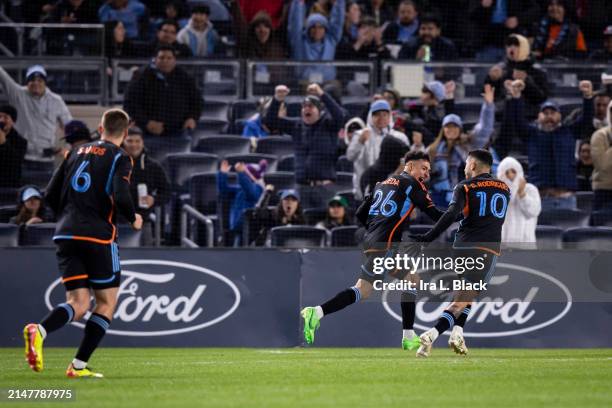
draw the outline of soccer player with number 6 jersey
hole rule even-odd
[[[118,211],[128,220],[134,229],[139,230],[142,226],[142,217],[135,213],[129,190],[130,177],[133,165],[130,157],[120,147],[128,131],[130,117],[121,109],[111,109],[104,113],[100,126],[101,140],[85,144],[69,152],[48,185],[45,200],[58,216],[58,221],[53,239],[57,247],[57,257],[63,283],[66,289],[66,302],[58,305],[40,322],[27,324],[23,330],[26,360],[33,371],[40,372],[43,368],[43,342],[47,335],[73,321],[77,321],[86,315],[90,308],[91,290],[95,298],[95,305],[86,323],[82,340],[75,357],[67,368],[66,374],[68,378],[103,377],[100,373],[95,372],[87,365],[90,357],[102,339],[110,325],[116,304],[121,272],[117,243],[116,215]]]

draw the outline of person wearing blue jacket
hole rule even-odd
[[[302,101],[301,118],[281,118],[278,114],[280,106],[290,91],[285,85],[278,85],[275,90],[275,94],[270,106],[263,119],[263,123],[271,130],[292,136],[295,152],[295,178],[304,208],[324,207],[329,199],[336,194],[336,163],[338,155],[339,132],[343,127],[346,120],[345,112],[337,102],[317,84],[310,84],[307,90],[307,96]],[[326,112],[322,111],[324,104]]]
[[[231,168],[230,164],[224,159],[220,164],[220,169],[217,176],[217,187],[221,196],[231,199],[229,219],[229,229],[233,235],[234,239],[234,246],[240,246],[243,220],[243,214],[246,209],[254,208],[258,201],[264,190],[263,177],[268,165],[267,161],[263,160],[258,164],[247,164],[239,162],[234,165],[234,168],[237,173],[238,184],[228,184],[228,173]]]
[[[526,140],[529,164],[529,182],[538,187],[542,201],[542,210],[561,208],[576,209],[576,200],[575,191],[577,187],[575,154],[576,142],[580,137],[584,128],[592,124],[594,112],[593,97],[593,87],[591,81],[582,81],[578,84],[583,96],[583,113],[581,119],[575,122],[567,124],[562,123],[562,116],[558,105],[550,100],[541,105],[537,120],[532,124],[528,124],[524,113],[525,105],[522,95],[525,85],[521,79],[506,83],[507,93],[513,97],[507,101],[505,120],[504,125],[510,127],[515,126],[515,132],[520,135]]]
[[[288,20],[288,38],[291,50],[292,59],[298,61],[333,61],[336,53],[336,47],[342,38],[345,15],[345,0],[336,0],[330,14],[330,19],[319,13],[312,13],[306,19],[306,6],[304,0],[292,0]],[[322,82],[334,80],[336,76],[336,72],[334,66],[321,66],[311,65],[297,71],[299,77],[310,82]]]

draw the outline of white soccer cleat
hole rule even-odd
[[[461,328],[455,327],[452,331],[448,342],[449,346],[456,354],[463,355],[468,355],[468,349],[465,342]]]
[[[422,334],[419,338],[421,344],[416,353],[416,357],[421,357],[425,358],[429,357],[432,347],[434,339],[430,329]]]

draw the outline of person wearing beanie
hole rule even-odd
[[[242,162],[238,162],[233,166],[237,174],[238,184],[228,184],[228,174],[232,167],[227,160],[222,160],[217,177],[217,186],[220,194],[231,201],[230,207],[229,224],[229,229],[231,233],[234,246],[241,246],[242,242],[242,227],[244,220],[243,214],[246,209],[254,208],[263,192],[264,188],[263,176],[267,169],[268,165],[267,160],[262,160],[257,164],[246,164]]]
[[[17,131],[14,126],[17,119],[17,111],[12,105],[4,105],[0,107],[0,187],[17,187],[21,185],[22,164],[27,150],[27,142]]]
[[[35,65],[28,68],[26,72],[26,86],[19,86],[3,68],[0,66],[0,84],[3,88],[9,104],[13,106],[19,114],[14,124],[14,128],[27,140],[27,149],[23,166],[24,176],[44,179],[48,179],[53,168],[54,156],[62,150],[58,148],[57,130],[59,125],[60,129],[73,118],[61,96],[51,91],[46,85],[47,71],[40,65]]]
[[[192,55],[196,57],[208,57],[218,55],[220,46],[221,45],[219,36],[209,19],[210,13],[210,9],[206,4],[193,7],[188,25],[182,29],[178,33],[177,39],[178,43],[186,45],[190,48]]]
[[[375,101],[371,104],[368,116],[368,126],[355,134],[352,139],[347,149],[346,156],[353,164],[353,189],[356,199],[363,198],[360,182],[362,176],[366,169],[373,165],[378,158],[381,152],[381,145],[384,138],[389,137],[395,138],[399,140],[405,145],[409,147],[410,143],[406,135],[398,131],[393,129],[391,111],[391,107],[385,99],[380,99]]]
[[[291,90],[284,85],[278,85],[275,89],[275,94],[271,104],[263,119],[263,123],[271,130],[292,136],[295,153],[295,170],[296,182],[305,208],[321,207],[325,206],[328,199],[336,193],[336,164],[338,156],[339,139],[338,135],[346,120],[346,113],[338,103],[317,84],[310,84],[307,90],[307,95],[302,101],[301,118],[282,118],[278,116],[279,108]]]
[[[73,149],[85,143],[92,141],[91,133],[87,126],[84,122],[77,120],[72,120],[66,124],[64,131],[65,136],[63,138],[71,147]]]
[[[288,20],[288,40],[291,50],[291,58],[298,61],[333,61],[336,53],[336,48],[342,37],[345,15],[345,0],[336,0],[330,14],[330,19],[319,13],[312,13],[306,19],[306,5],[304,0],[292,0]],[[312,65],[298,70],[299,77],[310,82],[323,82],[336,79],[336,72],[334,67],[318,66]]]
[[[440,207],[446,208],[452,196],[452,188],[463,179],[463,166],[470,151],[483,148],[490,142],[494,129],[495,116],[494,89],[489,85],[485,85],[479,120],[473,130],[468,133],[464,133],[462,120],[457,114],[449,114],[444,117],[442,123],[442,128],[433,143],[428,146],[427,150],[431,159],[432,174],[430,191],[433,202]]]

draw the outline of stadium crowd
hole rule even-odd
[[[561,60],[611,61],[612,53],[612,2],[591,0],[454,0],[450,1],[240,0],[195,2],[120,0],[99,1],[91,0],[31,0],[17,7],[4,4],[4,12],[16,21],[74,24],[103,23],[105,27],[105,54],[106,58],[151,57],[151,62],[134,73],[125,93],[124,107],[134,122],[124,146],[134,161],[132,197],[147,221],[142,243],[152,243],[156,207],[164,206],[168,218],[165,244],[177,244],[178,215],[182,203],[215,202],[215,210],[197,208],[214,218],[221,245],[262,245],[270,240],[271,228],[288,225],[312,225],[327,230],[357,225],[351,216],[356,204],[375,184],[401,168],[403,156],[410,151],[427,152],[431,160],[432,172],[428,185],[436,206],[447,208],[453,186],[463,179],[463,165],[470,149],[487,148],[495,156],[495,173],[513,188],[504,235],[505,242],[534,242],[539,213],[560,209],[604,213],[604,223],[612,223],[612,85],[594,86],[591,81],[580,81],[574,91],[583,103],[567,113],[551,97],[551,86],[540,61]],[[225,151],[214,158],[214,197],[185,197],[196,192],[186,181],[197,165],[180,175],[165,154],[186,151],[176,146],[206,147],[199,152],[211,152],[204,137],[197,136],[205,104],[196,80],[176,60],[233,57],[268,60],[325,61],[376,61],[387,59],[427,62],[466,60],[491,63],[483,84],[478,119],[472,124],[457,111],[455,81],[425,81],[419,99],[409,100],[387,84],[370,96],[362,112],[351,115],[343,104],[342,95],[348,93],[337,80],[334,66],[309,64],[297,70],[305,95],[299,102],[299,110],[290,116],[288,98],[292,91],[274,71],[275,93],[257,101],[256,113],[230,129],[244,137],[235,151]],[[42,201],[44,183],[65,152],[98,136],[81,121],[73,118],[61,96],[47,87],[47,72],[41,64],[29,67],[23,84],[19,84],[0,66],[0,84],[7,102],[0,110],[0,190],[17,191],[16,205],[4,207],[2,221],[29,225],[54,220]],[[290,150],[280,157],[237,156],[230,153],[262,153],[274,141]],[[213,25],[212,14],[227,13],[226,24]],[[582,191],[591,191],[592,205],[581,207]],[[428,222],[415,212],[415,223]],[[63,144],[58,148],[57,135],[62,134]]]

